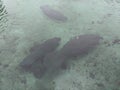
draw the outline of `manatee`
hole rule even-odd
[[[54,38],[50,39],[49,39],[43,43],[38,46],[37,47],[36,49],[31,52],[28,56],[23,59],[23,60],[20,64],[21,67],[25,69],[29,69],[33,66],[32,65],[37,63],[38,61],[40,65],[43,61],[43,57],[44,59],[45,55],[53,51],[57,48],[59,44],[61,39],[57,37]]]
[[[65,22],[69,19],[63,14],[59,11],[54,9],[48,5],[42,5],[44,6],[40,6],[40,8],[45,15],[49,18],[54,21]]]
[[[99,46],[100,39],[102,39],[102,37],[98,35],[94,34],[86,34],[82,35],[76,36],[72,38],[58,51],[53,52],[46,55],[44,59],[44,63],[43,61],[44,66],[46,69],[46,71],[47,75],[49,71],[51,73],[49,73],[50,75],[55,73],[62,69],[66,69],[67,66],[70,60],[77,57],[81,56],[86,55],[91,51],[95,49],[98,44]]]
[[[61,54],[66,57],[69,58],[75,57],[87,54],[87,53],[95,48],[99,43],[100,39],[102,39],[102,37],[96,34],[86,34],[82,35],[76,36],[72,38],[64,45],[60,51]]]
[[[41,44],[39,48],[34,51],[33,54],[31,54],[25,58],[21,64],[19,64],[23,67],[24,67],[28,66],[27,67],[31,66],[31,69],[29,69],[34,75],[36,78],[40,78],[44,76],[50,77],[54,77],[59,71],[59,70],[63,69],[67,69],[66,68],[70,60],[77,57],[81,56],[86,55],[93,50],[99,45],[100,41],[101,38],[102,40],[102,37],[96,34],[86,34],[82,35],[76,36],[72,38],[64,45],[63,46],[63,47],[56,51],[57,50],[55,50],[58,45],[59,45],[60,39],[61,38],[56,38],[50,39]]]

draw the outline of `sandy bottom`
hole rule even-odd
[[[120,90],[120,0],[28,0],[2,0],[8,13],[6,19],[8,20],[5,22],[0,22],[2,24],[2,28],[0,31],[0,90]],[[37,79],[31,74],[33,73],[21,72],[19,68],[19,64],[29,53],[30,48],[36,44],[41,43],[46,40],[50,38],[56,37],[60,37],[62,40],[61,45],[67,42],[71,37],[76,36],[82,34],[98,34],[103,37],[103,39],[100,44],[95,50],[84,57],[71,61],[67,69],[63,71],[61,71],[59,75],[54,77],[51,81],[49,75],[41,79]],[[40,6],[49,5],[56,10],[61,12],[68,18],[67,22],[57,22],[49,18],[41,11]]]

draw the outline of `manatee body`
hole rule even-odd
[[[54,21],[62,22],[66,22],[68,19],[66,16],[57,10],[54,9],[48,5],[44,5],[40,7],[40,8],[45,15],[49,18]]]
[[[83,55],[87,54],[87,53],[95,48],[99,43],[100,39],[101,39],[103,38],[98,35],[94,34],[84,34],[86,35],[82,35],[74,37],[67,42],[60,51],[61,54],[68,58],[70,58]]]
[[[50,39],[46,41],[38,46],[37,47],[34,51],[29,54],[31,55],[29,55],[23,59],[23,60],[20,64],[20,66],[26,69],[30,69],[30,68],[33,64],[38,62],[39,60],[39,64],[41,62],[42,64],[43,59],[45,56],[47,54],[55,50],[58,46],[60,42],[60,38],[55,37],[55,38]]]
[[[94,34],[83,34],[85,35],[80,35],[72,38],[59,50],[55,51],[55,50],[59,44],[60,40],[60,38],[53,38],[48,40],[41,44],[40,45],[40,46],[24,59],[20,64],[20,66],[24,67],[26,70],[26,68],[31,72],[33,73],[35,77],[40,78],[47,75],[49,77],[53,76],[58,72],[60,71],[58,70],[64,69],[66,68],[68,64],[71,59],[79,56],[86,55],[91,51],[95,49],[98,44],[99,46],[100,39],[102,39],[103,38],[98,35]]]

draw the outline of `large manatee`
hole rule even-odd
[[[20,64],[21,67],[25,69],[29,69],[33,66],[32,65],[37,63],[38,61],[40,65],[41,64],[43,60],[43,59],[45,56],[47,54],[54,51],[58,46],[60,42],[60,38],[55,37],[55,38],[50,39],[39,45],[35,48],[36,49],[32,51],[28,56],[24,58],[22,62]]]

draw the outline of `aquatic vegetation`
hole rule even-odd
[[[0,33],[5,30],[6,24],[5,24],[7,21],[7,17],[6,19],[7,12],[5,7],[6,6],[2,4],[4,3],[0,0]]]
[[[0,20],[2,20],[5,14],[6,16],[7,12],[4,5],[3,4],[1,0],[0,1]]]
[[[66,22],[67,21],[67,17],[60,12],[54,9],[48,5],[44,5],[40,7],[43,13],[49,18],[54,21]]]

